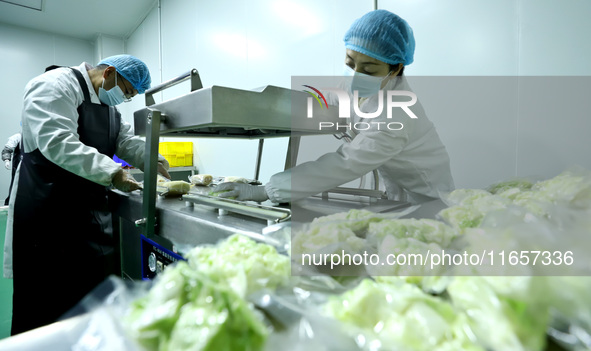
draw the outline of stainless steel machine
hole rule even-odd
[[[273,137],[290,137],[285,163],[286,169],[295,165],[300,136],[317,134],[333,134],[337,131],[326,128],[319,129],[312,119],[306,118],[308,93],[274,86],[267,86],[253,90],[243,90],[217,86],[203,88],[197,70],[193,70],[146,91],[146,107],[134,113],[135,133],[146,137],[146,156],[144,174],[144,189],[142,194],[134,193],[129,194],[113,191],[114,211],[120,238],[123,277],[134,279],[149,279],[168,264],[183,258],[177,253],[200,244],[216,242],[237,232],[265,242],[264,229],[278,223],[288,223],[291,219],[292,209],[290,205],[276,206],[266,206],[210,197],[199,194],[189,194],[179,198],[158,197],[156,190],[157,157],[159,135],[251,139],[259,139],[254,178],[258,179],[264,140]],[[375,190],[364,194],[354,190],[352,194],[372,197],[373,201],[351,201],[329,200],[327,196],[309,199],[299,204],[298,213],[308,215],[310,220],[315,217],[345,211],[354,208],[372,208],[377,212],[402,208],[409,204],[383,200]],[[190,79],[191,91],[184,95],[156,104],[153,98],[153,94]],[[314,112],[316,118],[338,125],[338,108],[328,109],[324,108]]]

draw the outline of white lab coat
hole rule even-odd
[[[112,176],[122,167],[109,157],[100,153],[94,148],[81,144],[77,131],[78,125],[78,114],[77,109],[84,99],[83,93],[74,73],[68,68],[59,68],[45,73],[31,80],[26,86],[22,114],[23,154],[39,149],[45,158],[63,168],[84,178],[105,186],[111,185]],[[143,169],[144,163],[145,142],[133,134],[131,125],[122,120],[120,132],[117,141],[116,155],[138,168]],[[14,200],[18,190],[20,164],[16,174],[10,199],[4,248],[4,277],[12,279],[12,251]],[[100,101],[91,83],[87,70],[91,68],[90,64],[82,63],[77,69],[82,73],[89,89],[91,101],[99,105]],[[64,220],[56,217],[56,221]]]
[[[386,128],[365,130],[353,133],[354,139],[349,143],[345,143],[335,152],[330,152],[313,161],[303,163],[293,168],[272,176],[265,187],[271,201],[280,203],[296,201],[336,187],[358,178],[376,169],[385,188],[388,198],[408,201],[415,204],[439,198],[441,193],[453,191],[454,187],[450,169],[450,158],[433,125],[428,119],[419,101],[409,108],[419,118],[411,119],[401,108],[393,108],[391,120],[387,118],[386,97],[384,95],[384,109],[380,116],[370,119],[362,119],[356,116],[351,104],[351,120],[344,119],[342,124],[360,122],[401,122],[404,126],[400,131],[393,131]],[[404,76],[389,81],[383,90],[401,90],[412,91]],[[377,111],[379,98],[377,94],[361,102],[360,110],[367,113]],[[328,95],[330,105],[337,105],[336,96]]]

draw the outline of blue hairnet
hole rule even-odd
[[[415,49],[415,42],[413,32],[411,28],[406,21],[393,13],[385,10],[375,10],[366,14],[354,22],[344,36],[345,47],[389,64],[395,64],[402,63],[407,66],[412,63]]]
[[[98,65],[105,64],[115,67],[117,72],[130,83],[140,94],[145,92],[145,90],[149,89],[151,84],[151,77],[148,68],[144,62],[133,56],[129,55],[114,55],[106,58],[100,61]]]

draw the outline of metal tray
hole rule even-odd
[[[319,128],[319,122],[332,122],[336,127],[338,120],[338,108],[321,108],[316,104],[311,104],[314,111],[314,118],[308,118],[307,114],[309,93],[269,85],[255,90],[244,90],[218,86],[213,86],[196,90],[184,95],[139,110],[134,113],[135,134],[145,135],[148,128],[147,118],[153,110],[160,111],[164,116],[160,129],[160,134],[173,133],[188,136],[242,138],[253,139],[318,134],[335,134],[337,128]]]

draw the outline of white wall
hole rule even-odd
[[[93,43],[68,37],[41,32],[8,25],[0,24],[0,67],[2,67],[2,84],[0,84],[0,105],[2,109],[0,116],[0,138],[2,147],[9,136],[19,131],[20,127],[23,94],[25,86],[29,80],[38,75],[43,73],[46,67],[52,65],[78,65],[83,61],[92,62],[94,51]],[[10,182],[10,171],[4,169],[0,174],[0,199],[2,203],[7,195]]]
[[[217,85],[245,89],[268,85],[291,87],[291,75],[332,75],[341,73],[344,55],[341,38],[345,30],[358,15],[372,9],[373,1],[368,1],[257,0],[253,1],[241,0],[202,1],[186,0],[162,0],[161,5],[162,79],[168,80],[194,68],[198,69],[204,86]],[[195,160],[200,172],[221,175],[232,175],[253,176],[258,141],[222,139],[192,139],[195,146]],[[265,182],[273,174],[282,170],[287,150],[287,139],[266,139],[260,179]],[[153,61],[153,53],[142,52],[140,48],[146,45],[151,47],[157,43],[158,35],[146,38],[145,33],[152,30],[157,21],[148,19],[127,41],[128,53]],[[188,92],[188,84],[167,89],[162,95],[166,99]],[[159,67],[149,64],[151,72],[158,72]],[[158,17],[158,9],[154,9],[149,18]],[[168,137],[161,140],[175,140]]]
[[[457,187],[482,187],[515,175],[516,125],[517,112],[501,104],[491,106],[483,96],[494,96],[497,101],[507,101],[506,90],[501,98],[488,88],[487,83],[498,88],[500,84],[490,82],[492,76],[518,76],[519,29],[517,3],[513,0],[485,1],[463,0],[423,1],[381,0],[379,7],[396,13],[407,20],[413,29],[416,41],[415,61],[404,70],[408,77],[421,76],[419,81],[411,85],[424,106],[428,117],[436,126],[439,134],[450,155],[453,176]],[[512,87],[508,87],[512,94],[517,91]]]
[[[588,155],[591,145],[591,125],[589,97],[591,93],[591,25],[588,19],[591,15],[591,2],[583,0],[564,1],[556,0],[500,0],[496,1],[470,0],[379,0],[379,7],[395,12],[407,20],[414,30],[417,42],[415,61],[405,72],[409,76],[433,76],[433,83],[457,82],[454,78],[446,80],[434,76],[471,76],[472,90],[465,86],[455,91],[442,83],[439,96],[433,96],[433,85],[426,89],[431,95],[416,93],[423,101],[429,117],[435,124],[450,154],[454,178],[458,187],[484,187],[494,182],[516,176],[522,176],[540,179],[552,177],[570,167],[579,165],[591,170],[591,159]],[[502,78],[505,88],[493,91],[485,86],[498,87],[499,81],[489,76],[519,76],[519,79]],[[557,79],[545,78],[538,80],[533,76],[551,76]],[[563,76],[582,77],[577,79]]]
[[[523,0],[519,2],[520,24],[519,73],[525,76],[551,76],[556,79],[545,79],[540,85],[532,78],[520,86],[520,97],[525,101],[534,101],[536,106],[526,113],[521,113],[519,118],[518,139],[516,157],[516,174],[521,175],[532,175],[551,177],[566,168],[579,165],[591,170],[591,112],[591,22],[591,2],[584,0],[559,1],[555,0]]]
[[[125,52],[125,42],[121,38],[113,37],[99,33],[96,38],[94,42],[94,58],[93,63],[98,63],[104,58],[114,55],[121,54]]]
[[[136,56],[146,63],[150,71],[152,82],[152,87],[162,82],[161,78],[159,52],[159,32],[158,11],[156,9],[149,14],[135,31],[130,39],[125,42],[126,53]],[[133,125],[133,112],[145,107],[145,95],[139,95],[129,102],[118,106],[124,120]],[[161,102],[161,99],[156,100]]]
[[[497,0],[379,0],[377,6],[399,14],[412,25],[417,41],[415,60],[405,71],[409,77],[434,77],[427,85],[416,82],[416,90],[431,120],[435,123],[452,159],[452,171],[458,187],[483,187],[493,182],[515,176],[550,177],[577,163],[591,170],[589,133],[591,124],[585,100],[590,95],[586,80],[591,74],[591,42],[587,39],[591,33],[591,2],[584,0]],[[269,84],[290,87],[291,75],[332,75],[341,73],[344,54],[342,36],[352,21],[373,8],[374,0],[222,0],[213,2],[201,0],[162,0],[161,13],[156,7],[125,43],[119,39],[101,36],[94,43],[0,24],[0,63],[4,69],[4,83],[0,87],[0,97],[3,108],[0,140],[18,131],[23,88],[26,82],[51,64],[74,65],[84,61],[95,63],[99,57],[117,53],[121,48],[145,61],[150,68],[154,85],[197,67],[205,86],[218,85],[247,89]],[[222,139],[194,139],[196,162],[201,172],[250,176],[254,171],[257,142]],[[484,77],[476,83],[487,84],[487,77],[520,77],[502,92],[510,101],[509,107],[492,104],[482,107],[476,98],[464,104],[445,86],[445,76],[466,77]],[[583,80],[561,88],[560,95],[552,96],[552,85],[539,100],[547,104],[538,111],[523,111],[515,102],[539,101],[528,88],[533,82],[524,78],[538,76],[584,76]],[[274,173],[282,169],[287,143],[283,138],[266,140],[261,180],[265,181]],[[324,151],[305,138],[299,160],[313,159]],[[132,112],[144,106],[143,96],[121,107],[125,120],[132,122]],[[160,94],[166,99],[189,91],[188,83],[183,83]],[[9,181],[9,171],[0,173],[0,198],[6,194]],[[566,113],[552,103],[557,97],[567,100],[571,109]],[[332,151],[339,143],[329,137],[320,142]],[[438,84],[442,84],[440,94],[433,93]],[[467,88],[466,93],[477,93]]]

